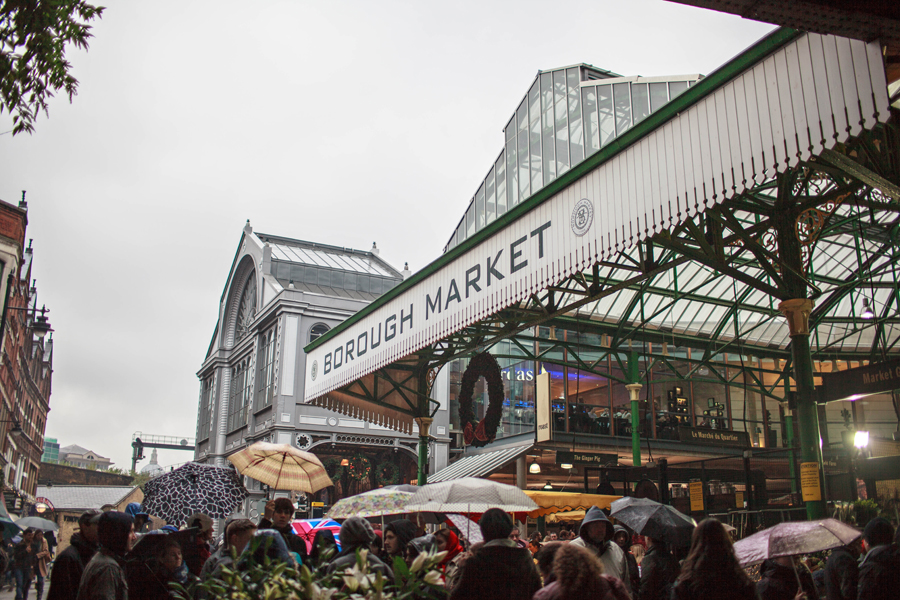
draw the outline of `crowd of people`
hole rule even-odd
[[[865,528],[860,541],[832,551],[824,568],[813,577],[798,557],[780,557],[764,561],[752,578],[738,562],[727,528],[715,519],[705,519],[694,530],[689,548],[671,550],[661,539],[639,538],[622,526],[613,524],[603,510],[594,507],[587,511],[576,532],[567,530],[545,536],[535,533],[524,541],[509,515],[496,507],[484,513],[477,524],[483,540],[468,546],[463,535],[445,527],[427,535],[421,526],[404,519],[392,521],[381,532],[359,516],[345,520],[340,529],[340,547],[331,530],[318,530],[310,544],[292,529],[294,506],[285,498],[270,502],[258,524],[240,516],[227,520],[216,544],[212,519],[202,513],[190,516],[183,531],[170,526],[144,533],[148,517],[136,507],[128,512],[88,511],[81,516],[68,547],[56,557],[49,575],[48,600],[164,600],[173,597],[173,586],[220,576],[225,568],[238,571],[263,562],[265,556],[324,574],[343,573],[356,564],[360,551],[366,550],[369,572],[380,573],[390,582],[398,560],[412,566],[421,553],[443,553],[438,564],[440,585],[450,600],[714,600],[877,600],[900,597],[900,535],[887,520],[875,518]],[[11,554],[18,600],[26,600],[32,580],[41,600],[50,552],[41,532],[27,529]],[[255,537],[266,543],[250,543]]]

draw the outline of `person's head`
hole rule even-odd
[[[863,537],[869,549],[892,543],[894,536],[894,529],[890,522],[881,517],[876,517],[867,524],[863,532]]]
[[[612,539],[613,535],[613,529],[605,513],[598,506],[593,506],[587,512],[582,522],[579,534],[584,541],[592,544],[598,546]]]
[[[367,521],[360,517],[350,517],[341,525],[340,532],[340,537],[342,550],[346,550],[359,548],[366,549],[370,546],[375,536],[372,525]]]
[[[161,566],[170,572],[175,572],[182,566],[183,560],[181,545],[175,539],[167,539],[162,545],[156,553],[156,557]]]
[[[484,513],[479,521],[479,525],[484,541],[487,542],[498,539],[508,538],[514,528],[513,522],[509,515],[501,509],[497,508],[491,508]]]
[[[450,552],[460,547],[459,539],[456,533],[449,529],[441,529],[434,533],[437,544],[437,550],[440,552],[446,551]]]
[[[102,513],[98,523],[98,540],[101,547],[114,554],[122,556],[131,550],[136,539],[133,524],[133,518],[125,513],[114,511]]]
[[[35,534],[35,530],[31,528],[27,528],[22,534],[22,538],[24,542],[31,543],[34,541]]]
[[[563,591],[561,598],[592,598],[601,596],[600,584],[603,568],[598,558],[592,553],[586,549],[572,544],[561,544],[552,561],[552,576]]]
[[[272,522],[274,527],[280,529],[289,525],[293,519],[295,509],[292,501],[288,498],[283,497],[275,499]]]
[[[416,527],[412,522],[401,519],[392,522],[387,525],[384,532],[384,549],[387,554],[391,556],[404,556],[406,551],[406,545],[415,537],[416,531]]]
[[[537,531],[532,533],[529,539],[532,544],[539,547],[542,542],[543,537],[539,531]]]
[[[552,569],[553,561],[558,550],[566,544],[557,541],[544,543],[540,549],[535,555],[538,569],[544,581],[545,585],[552,581]]]
[[[34,540],[35,542],[39,542],[43,540],[44,538],[44,533],[42,530],[36,529],[34,533]]]
[[[690,548],[687,557],[683,562],[678,581],[690,581],[706,579],[720,573],[724,576],[729,575],[735,579],[736,583],[750,580],[745,571],[738,563],[730,536],[721,522],[712,518],[706,518],[693,531]]]
[[[240,570],[246,569],[249,564],[264,564],[268,561],[279,561],[295,566],[296,562],[288,549],[283,537],[279,532],[269,529],[256,530],[250,543],[250,547],[238,564]]]
[[[309,555],[310,560],[314,566],[319,565],[324,561],[333,557],[337,552],[337,544],[334,535],[331,530],[325,529],[321,529],[316,532],[312,544],[312,549]]]
[[[429,534],[412,539],[407,545],[406,560],[411,563],[419,554],[425,552],[434,552],[437,545],[437,541],[434,535]]]
[[[190,528],[195,528],[199,529],[198,537],[204,541],[208,541],[212,539],[213,535],[213,523],[211,518],[207,515],[203,513],[194,513],[187,519],[187,526]]]
[[[619,547],[620,547],[624,550],[628,550],[631,545],[631,537],[627,530],[623,527],[617,524],[614,528],[614,535],[613,539]]]
[[[518,542],[520,541],[520,532],[518,528],[514,526],[508,537],[512,540]]]
[[[236,519],[227,525],[225,531],[226,546],[229,550],[233,549],[238,554],[242,553],[257,530],[257,525],[248,519]]]
[[[97,510],[93,509],[83,512],[78,521],[79,531],[83,539],[89,543],[93,544],[97,544],[97,526],[101,512]]]

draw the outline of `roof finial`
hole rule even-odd
[[[409,268],[408,262],[404,262],[404,268],[401,274],[402,274],[403,278],[405,279],[411,276],[411,272]]]
[[[22,192],[21,202],[20,200],[19,207],[22,208],[27,208],[27,203],[25,199],[26,193],[25,189]]]
[[[248,218],[243,229],[244,233],[248,235],[252,233],[254,231],[253,230],[250,224],[250,220]]]
[[[380,252],[377,246],[376,242],[373,242],[373,247],[372,245],[371,253],[376,256],[378,256]]]

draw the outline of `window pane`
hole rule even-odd
[[[466,212],[466,238],[471,237],[475,232],[475,211],[474,202],[471,202]]]
[[[523,200],[530,195],[530,175],[529,164],[530,160],[528,126],[528,115],[527,100],[523,100],[517,111],[518,129],[517,143],[519,178],[519,200]]]
[[[505,155],[502,151],[500,156],[495,163],[496,181],[496,212],[498,218],[505,213],[507,205],[506,190],[506,180]]]
[[[457,244],[461,244],[466,238],[465,223],[465,218],[463,218],[462,221],[458,227],[457,232]]]
[[[647,84],[633,84],[631,89],[632,95],[634,121],[635,125],[650,115],[649,101]]]
[[[650,99],[650,104],[651,112],[655,112],[668,101],[667,83],[652,83],[649,85]]]
[[[518,203],[518,170],[516,162],[516,149],[515,140],[507,142],[506,153],[507,189],[507,207],[510,209]]]
[[[496,217],[495,185],[494,168],[492,167],[486,179],[485,218],[486,223],[488,224],[494,221]]]
[[[596,94],[596,87],[582,88],[583,104],[584,110],[585,140],[587,144],[587,152],[588,156],[599,150],[600,146]]]
[[[578,69],[568,69],[566,73],[567,82],[568,104],[568,119],[570,142],[570,157],[572,166],[583,160],[584,155],[582,121],[580,97],[580,82]]]
[[[330,273],[331,279],[331,286],[335,288],[344,288],[344,274],[340,272],[334,271]]]
[[[485,222],[485,210],[484,187],[482,185],[476,194],[475,203],[475,209],[476,231],[479,231],[484,228]]]
[[[531,179],[531,193],[534,193],[543,186],[541,171],[541,142],[540,97],[539,82],[536,81],[529,92],[528,100],[529,102],[529,132]]]
[[[356,290],[357,285],[357,281],[358,275],[354,273],[344,273],[344,279],[343,288],[347,290]]]
[[[552,75],[544,72],[541,76],[541,96],[542,110],[541,114],[542,132],[542,166],[544,185],[550,183],[556,176],[554,141],[555,139],[554,130]]]
[[[320,269],[317,274],[318,284],[320,286],[331,286],[331,271],[324,269]]]
[[[314,267],[298,267],[298,270],[302,269],[302,281],[309,284],[316,285],[318,284],[318,269]],[[300,277],[296,277],[295,280],[296,281],[301,279]]]
[[[556,140],[557,176],[562,175],[570,168],[568,141],[568,129],[567,118],[568,114],[567,105],[567,91],[565,77],[565,72],[559,71],[553,74],[554,105]]]
[[[632,124],[631,117],[630,84],[626,83],[613,85],[614,91],[615,112],[616,122],[616,135],[619,136],[630,128]]]
[[[601,85],[596,87],[599,119],[600,141],[601,147],[609,143],[615,136],[615,121],[614,117],[611,85]]]
[[[670,99],[674,99],[688,89],[688,84],[685,80],[681,82],[670,82],[669,85]]]

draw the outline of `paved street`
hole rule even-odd
[[[0,600],[15,600],[15,590],[10,591],[8,586],[4,585],[0,591]],[[36,600],[36,595],[33,585],[29,592],[28,600]],[[49,582],[46,582],[43,597],[46,598],[49,586]]]

